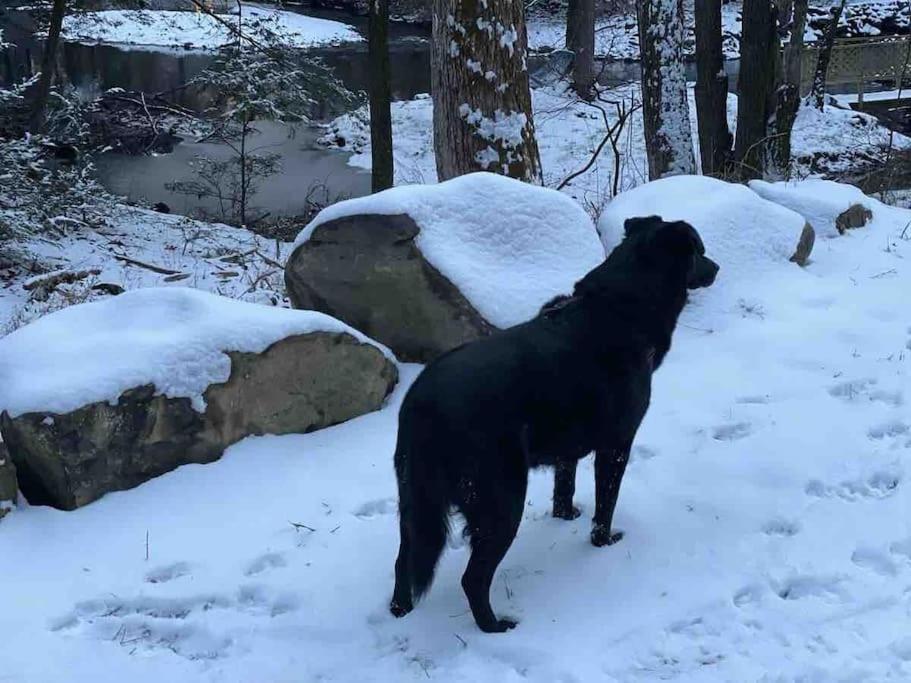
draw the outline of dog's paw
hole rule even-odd
[[[574,520],[581,516],[581,509],[572,505],[567,505],[554,503],[552,515],[556,518],[567,520]]]
[[[479,628],[486,633],[503,633],[513,629],[517,626],[518,622],[515,620],[507,618],[499,619],[489,624],[478,624]]]
[[[624,535],[624,531],[613,531],[608,527],[600,525],[595,525],[591,533],[591,544],[597,547],[610,546],[620,541]]]
[[[390,613],[396,618],[400,618],[406,615],[413,610],[413,604],[402,605],[397,600],[393,599],[390,604],[389,609]]]

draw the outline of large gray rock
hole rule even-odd
[[[206,463],[218,459],[226,447],[249,435],[304,433],[339,423],[379,408],[398,380],[396,367],[377,347],[357,340],[352,334],[323,331],[290,336],[275,343],[260,353],[228,352],[231,360],[231,375],[225,383],[211,385],[204,393],[205,412],[195,410],[189,398],[170,398],[157,393],[153,385],[139,386],[123,392],[115,404],[102,400],[59,415],[51,412],[28,412],[12,418],[7,412],[0,413],[0,429],[18,471],[20,489],[31,504],[45,504],[68,510],[88,504],[108,492],[127,489],[188,463]],[[0,495],[4,474],[0,468]]]
[[[317,226],[309,240],[298,246],[286,263],[285,278],[288,294],[295,308],[318,310],[340,319],[392,349],[401,360],[425,363],[453,347],[488,334],[495,328],[480,315],[453,284],[437,271],[424,257],[414,242],[420,229],[408,215],[364,214],[339,218]]]
[[[294,307],[325,312],[386,345],[402,360],[426,362],[459,345],[531,319],[547,301],[573,290],[574,283],[603,261],[605,253],[589,215],[578,203],[563,193],[491,173],[470,173],[437,184],[400,186],[368,196],[340,202],[323,209],[299,234],[284,269],[287,290]]]
[[[17,497],[17,482],[16,469],[8,453],[7,448],[3,442],[0,442],[0,520],[13,508]]]
[[[843,234],[848,230],[863,227],[872,219],[873,215],[871,210],[867,207],[859,203],[855,203],[836,217],[835,224],[837,230],[839,234]]]

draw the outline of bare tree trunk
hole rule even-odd
[[[808,0],[789,0],[779,4],[779,30],[786,40],[777,90],[777,99],[772,128],[775,138],[770,147],[771,153],[767,172],[778,177],[786,178],[789,174],[791,151],[791,134],[799,106],[802,69],[802,59],[804,48],[804,35],[808,5]]]
[[[831,12],[832,16],[826,28],[821,44],[811,92],[816,107],[820,110],[824,109],[827,74],[839,21],[847,0],[841,0],[840,4],[832,8]]]
[[[724,60],[721,27],[721,0],[695,0],[695,26],[697,78],[695,90],[702,174],[718,176],[724,173],[731,153],[732,139],[727,120],[728,77],[724,70]]]
[[[244,116],[241,129],[239,158],[240,164],[240,191],[239,214],[240,226],[246,226],[246,222],[248,191],[249,178],[247,172],[247,160],[246,143],[249,130],[249,124],[248,119]]]
[[[541,182],[540,156],[535,138],[526,56],[527,38],[522,0],[433,0],[432,89],[434,104],[434,144],[438,177],[441,181],[469,172],[485,170],[532,182]]]
[[[742,15],[742,32],[740,69],[738,81],[738,113],[736,129],[735,156],[740,168],[740,174],[744,179],[762,177],[767,155],[767,146],[778,60],[778,48],[776,8],[769,0],[744,0]]]
[[[391,107],[391,77],[388,42],[389,0],[369,0],[369,38],[368,53],[370,65],[370,94],[369,98],[372,164],[372,191],[377,192],[392,187],[394,183],[394,166],[392,140]]]
[[[574,50],[573,46],[576,44],[577,40],[576,36],[579,24],[578,16],[580,5],[580,0],[567,0],[566,35],[565,41],[566,49],[572,51]]]
[[[56,63],[63,21],[66,10],[67,0],[53,0],[48,35],[43,49],[41,72],[38,83],[29,123],[29,130],[33,133],[39,132],[45,125],[47,103]]]
[[[637,6],[642,72],[643,117],[650,180],[670,175],[695,173],[695,163],[689,117],[685,75],[683,65],[683,20],[682,3],[678,0],[642,0]]]
[[[589,100],[592,96],[595,78],[594,67],[595,32],[594,28],[595,18],[595,0],[570,0],[567,15],[567,49],[574,53],[572,77],[573,86],[579,96]]]

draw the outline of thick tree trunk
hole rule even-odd
[[[738,96],[738,113],[736,131],[735,155],[742,178],[757,178],[762,176],[768,153],[769,129],[778,59],[777,21],[775,7],[769,0],[744,0],[742,15],[743,19]]]
[[[579,96],[587,99],[592,97],[595,78],[594,67],[595,32],[594,28],[595,16],[595,0],[570,0],[567,16],[567,50],[574,52],[572,76],[573,86]]]
[[[432,89],[434,104],[434,143],[438,177],[440,181],[473,171],[489,171],[532,182],[541,182],[541,171],[533,121],[526,57],[527,38],[522,0],[433,0]]]
[[[369,0],[369,35],[368,54],[370,65],[370,88],[369,99],[372,164],[372,191],[377,192],[392,187],[394,183],[394,170],[391,116],[391,77],[388,42],[389,0]]]
[[[789,174],[791,151],[791,133],[800,103],[800,91],[804,45],[804,35],[808,5],[808,0],[789,0],[779,5],[779,25],[785,41],[777,92],[777,99],[772,128],[775,135],[774,143],[769,147],[772,153],[766,170],[768,174],[785,179]]]
[[[697,78],[695,92],[702,171],[704,175],[720,176],[724,174],[731,154],[732,138],[728,125],[727,116],[728,77],[724,70],[724,60],[721,27],[721,0],[695,0],[695,26]]]
[[[824,109],[827,73],[836,35],[838,24],[847,0],[841,0],[840,4],[833,7],[831,11],[832,16],[826,28],[821,44],[811,92],[816,107],[820,110]]]
[[[41,72],[37,86],[29,124],[29,128],[32,133],[36,133],[43,129],[45,122],[47,104],[56,64],[61,31],[66,8],[67,0],[53,0],[48,36],[45,42],[42,58]]]
[[[642,72],[643,113],[645,137],[650,180],[670,175],[695,173],[695,163],[689,117],[683,58],[683,22],[682,3],[677,0],[642,0],[637,6]]]

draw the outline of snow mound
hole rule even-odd
[[[75,14],[64,18],[63,33],[68,40],[114,44],[143,45],[153,47],[215,49],[233,40],[231,31],[219,20],[201,12],[148,10],[106,10]],[[283,41],[290,46],[305,48],[361,41],[362,37],[350,26],[339,22],[311,17],[291,12],[243,5],[242,25],[249,31],[262,22],[274,23]],[[236,15],[217,15],[232,26],[237,24]]]
[[[658,215],[667,220],[683,220],[693,225],[702,237],[708,255],[721,265],[719,277],[726,279],[763,269],[771,264],[784,263],[793,255],[806,220],[800,214],[764,199],[744,185],[733,184],[707,177],[680,175],[653,181],[619,195],[605,209],[597,226],[607,252],[612,249],[622,240],[624,220],[637,216]]]
[[[751,181],[748,186],[763,198],[786,207],[802,215],[814,228],[820,237],[837,237],[836,218],[852,205],[859,204],[872,211],[879,202],[868,197],[856,187],[827,180],[817,179],[809,179],[795,182],[778,182],[772,183],[760,180]]]
[[[0,339],[0,408],[15,417],[27,412],[43,411],[64,413],[97,401],[115,402],[126,389],[153,383],[158,392],[169,397],[189,397],[197,411],[206,409],[202,395],[209,385],[228,380],[231,364],[227,351],[260,352],[287,336],[318,331],[347,332],[363,342],[373,343],[392,359],[389,351],[337,320],[321,313],[277,308],[237,301],[194,289],[171,287],[133,290],[109,299],[77,305],[52,313]]]
[[[337,203],[325,209],[298,235],[294,248],[308,240],[317,226],[335,219],[358,214],[409,215],[421,229],[415,242],[426,259],[453,283],[486,320],[499,327],[506,327],[523,322],[534,316],[543,304],[557,294],[571,292],[574,283],[604,259],[604,252],[590,218],[578,204],[562,193],[490,173],[473,173],[434,185],[401,186],[370,196]]]

